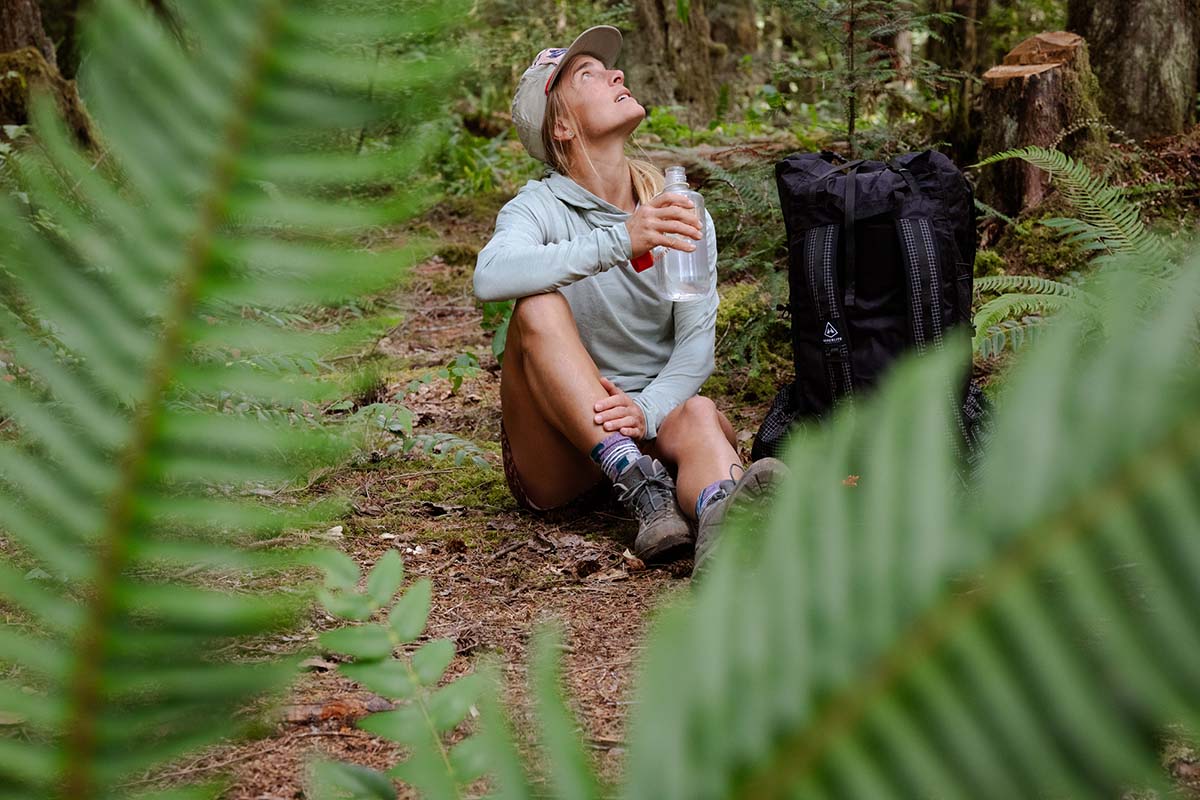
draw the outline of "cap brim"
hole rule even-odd
[[[564,66],[576,55],[584,53],[597,57],[607,69],[611,69],[616,62],[622,46],[622,36],[619,30],[613,26],[601,25],[587,29],[576,38],[563,56],[546,86],[547,93],[556,83]]]

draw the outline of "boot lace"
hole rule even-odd
[[[665,509],[674,501],[674,488],[668,476],[651,474],[627,487],[623,487],[618,496],[619,500],[624,503],[631,503],[639,516],[653,516]]]

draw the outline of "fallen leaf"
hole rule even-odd
[[[595,574],[591,577],[597,581],[603,581],[608,582],[626,580],[630,577],[626,571],[613,567],[611,567]]]
[[[528,545],[530,548],[538,552],[545,553],[555,549],[555,543],[540,533],[535,533],[533,537],[529,540]]]
[[[0,726],[9,726],[22,724],[27,720],[24,716],[11,712],[0,711]]]
[[[750,440],[754,438],[755,432],[752,430],[743,430],[738,433],[737,438],[737,442],[745,442]]]
[[[571,548],[583,546],[587,544],[587,540],[577,534],[570,534],[564,534],[553,539],[555,546],[559,548]]]
[[[343,526],[337,525],[330,528],[325,532],[325,536],[332,538],[343,538]]]
[[[422,501],[420,506],[421,510],[428,514],[429,516],[436,517],[463,510],[466,506],[458,505],[452,505],[435,503],[431,501]]]
[[[312,657],[301,662],[300,666],[302,670],[310,670],[321,672],[325,672],[333,670],[337,668],[337,664],[319,657]]]
[[[594,556],[590,556],[578,560],[572,565],[572,570],[577,577],[584,578],[600,571],[601,565],[599,558]]]
[[[643,571],[646,567],[645,563],[639,558],[632,554],[628,547],[622,554],[627,570],[632,571]]]

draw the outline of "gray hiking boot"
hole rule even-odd
[[[722,526],[731,510],[744,508],[765,511],[775,491],[786,479],[790,472],[787,466],[778,459],[767,457],[753,463],[745,470],[741,478],[735,482],[731,480],[722,481],[716,495],[705,507],[699,518],[693,574],[698,574],[717,543]]]
[[[664,466],[649,455],[643,455],[620,474],[614,484],[620,500],[635,516],[640,524],[633,549],[634,554],[644,562],[673,560],[686,554],[692,548],[693,538],[688,522],[679,510],[675,496],[675,484]]]

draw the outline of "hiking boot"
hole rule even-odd
[[[721,529],[731,509],[752,509],[764,513],[775,492],[791,472],[786,465],[778,459],[767,457],[752,463],[744,472],[741,478],[735,482],[731,480],[722,481],[714,497],[704,508],[699,518],[693,573],[699,573],[718,540]]]
[[[619,499],[635,516],[640,525],[633,549],[634,554],[644,562],[673,560],[687,554],[694,540],[688,522],[679,510],[675,496],[675,484],[665,467],[648,455],[643,455],[621,473],[614,483]]]

